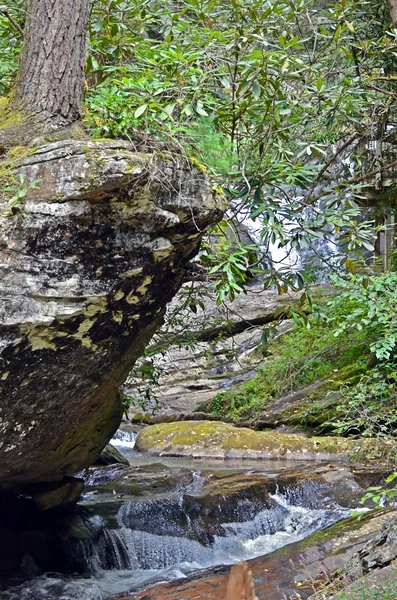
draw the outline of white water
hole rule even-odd
[[[285,495],[275,494],[272,498],[276,505],[260,512],[246,522],[231,522],[221,524],[225,535],[215,535],[211,544],[206,546],[193,539],[176,535],[158,535],[130,528],[128,524],[139,509],[136,503],[127,502],[122,505],[117,515],[118,529],[103,529],[98,539],[79,542],[72,550],[85,563],[90,575],[71,578],[51,576],[43,576],[2,593],[1,600],[104,600],[112,595],[136,589],[157,581],[165,581],[183,577],[194,570],[221,564],[228,564],[266,554],[309,535],[315,531],[348,515],[348,511],[337,507],[330,509],[315,509],[297,505],[301,500],[294,493]]]
[[[226,535],[214,536],[214,542],[209,546],[205,546],[193,539],[189,539],[185,536],[158,535],[128,528],[129,512],[135,510],[135,503],[125,503],[120,509],[117,517],[121,529],[111,531],[112,541],[117,546],[120,536],[123,538],[127,555],[119,557],[119,561],[109,560],[109,553],[106,549],[106,544],[95,544],[90,553],[91,559],[87,567],[94,572],[99,564],[108,568],[125,569],[133,560],[140,569],[156,569],[161,570],[172,566],[185,565],[203,568],[221,564],[231,564],[240,560],[245,560],[266,554],[285,545],[299,540],[319,529],[347,515],[348,511],[342,509],[332,510],[315,510],[289,504],[285,497],[277,494],[271,497],[276,503],[276,507],[260,511],[251,521],[225,523],[221,525]]]
[[[133,449],[135,446],[136,437],[136,433],[132,432],[128,432],[117,430],[110,442],[112,445],[117,447]]]

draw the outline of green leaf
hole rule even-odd
[[[144,114],[148,107],[148,105],[146,104],[142,104],[144,105],[139,106],[136,110],[134,114],[135,118],[139,118],[140,116]]]
[[[261,92],[261,87],[258,81],[256,79],[253,83],[252,88],[252,94],[255,100],[257,100],[260,98]]]
[[[197,104],[194,108],[197,114],[199,114],[201,116],[208,116],[208,114],[205,110],[201,105]]]
[[[165,108],[164,106],[163,110],[168,116],[171,116],[175,108],[176,104],[175,102],[168,104]]]
[[[103,18],[99,20],[94,24],[93,29],[96,32],[100,32],[103,28],[104,20]]]

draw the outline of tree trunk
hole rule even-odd
[[[397,27],[397,0],[388,0],[388,3],[390,15],[393,27]]]
[[[89,13],[90,0],[30,0],[25,31],[25,36],[14,102],[14,106],[23,108],[40,120],[50,120],[55,128],[67,126],[80,119],[83,93],[86,35],[87,22]]]

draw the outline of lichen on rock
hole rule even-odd
[[[94,142],[67,140],[44,145],[13,161],[7,156],[7,172],[23,181],[26,193],[11,212],[0,185],[0,489],[41,481],[57,480],[91,464],[118,426],[122,411],[118,388],[162,321],[166,305],[181,285],[185,261],[196,252],[205,230],[221,218],[224,207],[219,196],[212,193],[205,175],[180,157],[135,153],[127,142]]]

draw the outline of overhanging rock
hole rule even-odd
[[[166,305],[179,288],[187,259],[196,252],[205,230],[221,218],[224,207],[222,198],[213,193],[204,174],[178,156],[134,153],[127,142],[95,142],[63,141],[43,146],[26,157],[0,162],[0,489],[34,482],[55,480],[84,468],[94,460],[117,427],[122,411],[118,388],[155,331],[160,326]],[[27,193],[11,212],[2,187],[22,188]]]

